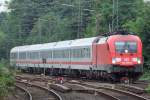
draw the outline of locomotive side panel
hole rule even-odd
[[[107,43],[103,43],[105,44],[98,44],[97,47],[97,65],[100,70],[103,70],[108,72],[111,66],[111,56],[109,51],[109,47],[108,47]]]
[[[107,42],[107,39],[109,38],[105,37],[101,37],[100,36],[99,41],[96,42],[98,43],[93,43],[93,61],[92,59],[93,68],[96,70],[108,72],[111,66],[111,61],[110,48]]]

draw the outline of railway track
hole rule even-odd
[[[138,94],[142,94],[146,93],[145,89],[147,88],[150,83],[146,82],[137,81],[137,82],[130,84],[121,84],[119,83],[113,84],[101,81],[89,80],[76,80],[80,83],[87,83],[85,82],[92,84],[97,85],[95,84],[105,87],[116,88],[117,89],[127,91]]]
[[[138,81],[133,84],[131,85],[139,87],[144,89],[147,88],[150,83],[150,82],[144,81]]]
[[[64,93],[63,93],[59,91],[55,90],[56,91],[61,95],[62,99],[63,100],[93,100],[91,99],[97,100],[101,99],[102,100],[118,100],[118,99],[108,94],[104,93],[100,91],[91,90],[87,89],[89,90],[81,89],[83,90],[79,89],[81,90],[71,90],[70,92]],[[25,77],[17,76],[17,79],[26,81],[22,83],[25,83],[26,85],[27,81],[33,82],[32,85],[33,83],[36,84],[35,81],[39,80],[40,81],[41,81],[40,78],[34,78],[36,79]]]
[[[60,93],[63,98],[63,100],[119,100],[119,99],[112,96],[101,91],[93,89],[87,89],[77,86],[69,86],[69,85],[65,83],[66,84],[53,84],[49,87]]]
[[[21,97],[23,97],[22,100],[32,100],[32,96],[28,90],[18,85],[15,85],[15,89],[16,88],[22,91],[23,93],[24,91],[24,96]]]
[[[148,99],[138,95],[130,92],[117,89],[113,88],[100,86],[96,86],[91,84],[81,83],[74,83],[82,87],[86,88],[95,89],[101,91],[114,97],[118,99],[119,100],[148,100]]]
[[[62,100],[61,96],[55,92],[56,91],[50,90],[48,89],[34,84],[26,82],[18,81],[17,79],[16,84],[16,86],[26,89],[30,95],[31,98],[32,96],[32,99],[30,100]]]
[[[79,80],[80,81],[73,83],[68,81],[70,80],[67,80],[67,81],[64,82],[67,83],[77,85],[81,87],[75,87],[76,89],[79,88],[79,90],[72,89],[72,92],[66,94],[60,93],[64,100],[68,100],[68,95],[72,95],[72,96],[74,95],[75,97],[73,98],[76,98],[76,95],[79,99],[80,98],[82,97],[78,97],[79,95],[79,94],[83,93],[83,95],[90,95],[95,93],[95,92],[99,94],[99,95],[103,95],[100,97],[103,97],[107,100],[107,99],[118,100],[149,100],[141,96],[138,95],[136,95],[144,92],[140,92],[139,90],[142,90],[137,88],[136,87],[136,86],[131,88],[130,84],[129,87],[122,85],[119,86],[122,88],[116,88],[116,86],[113,87],[104,85],[105,86],[101,86],[94,84],[96,85],[92,84],[95,82],[91,82],[91,84],[89,84],[90,82],[89,83],[85,81],[81,81]],[[31,79],[33,82],[36,81],[40,81],[41,83],[41,78],[40,77],[36,78],[38,77],[35,77]],[[135,94],[136,92],[134,92],[133,88],[135,88],[136,88],[137,93],[137,94]],[[46,78],[53,81],[55,80],[52,78]],[[44,82],[48,82],[48,81],[44,79],[44,81],[42,81],[44,84]],[[29,80],[30,80],[30,78],[26,77],[27,78],[23,78]],[[81,89],[82,86],[83,87],[87,89],[85,90],[86,89]],[[71,96],[70,98],[72,98],[71,100],[74,100]],[[88,92],[91,91],[90,93]],[[78,99],[74,99],[77,100],[78,100]],[[125,91],[122,91],[123,90]]]
[[[146,82],[137,81],[139,82],[136,82],[132,84],[114,84],[115,86],[115,88],[119,89],[123,90],[122,89],[126,91],[129,91],[135,93],[140,94],[145,92],[145,88],[147,88],[149,83],[148,82],[144,83]],[[33,76],[32,77],[31,79],[31,75],[27,77],[27,76],[24,77],[20,75],[17,75],[16,78],[17,79],[21,80],[22,79],[28,80],[32,82],[32,81],[45,82],[46,83],[50,82],[54,82],[57,80],[53,79],[56,77],[51,78],[53,77],[42,77],[38,75],[37,77],[37,75]],[[94,83],[101,83],[105,84],[105,83],[101,81],[87,80],[82,79],[84,80],[80,79],[73,79],[74,80],[76,80],[81,83],[84,82],[96,84]],[[72,79],[73,78],[71,78],[65,77],[65,82],[72,80]],[[109,82],[108,84],[110,84]]]
[[[120,100],[108,94],[104,93],[100,91],[90,90],[71,90],[73,91],[64,94],[64,93],[61,94],[63,98],[63,100]]]

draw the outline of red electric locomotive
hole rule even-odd
[[[125,79],[130,81],[134,81],[136,80],[142,75],[143,71],[143,66],[142,47],[142,43],[139,37],[135,35],[132,35],[126,32],[115,32],[115,34],[108,36],[107,41],[104,43],[98,43],[94,42],[93,45],[93,56],[94,54],[93,61],[93,65],[97,65],[97,67],[103,68],[103,69],[105,73],[106,69],[108,74],[101,75],[104,77],[105,77],[105,75],[111,79],[117,81],[115,80],[120,81]]]

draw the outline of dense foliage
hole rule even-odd
[[[145,3],[143,0],[118,0],[118,11],[117,8],[117,0],[16,0],[11,0],[9,6],[10,12],[0,14],[0,58],[9,58],[9,52],[12,47],[20,45],[40,43],[50,42],[55,41],[73,39],[78,38],[95,36],[103,33],[112,30],[112,25],[114,30],[121,29],[122,28],[130,31],[135,32],[141,37],[144,45],[143,51],[146,64],[146,68],[148,68],[150,63],[150,39],[149,41],[150,35],[150,7],[150,3],[148,2]],[[113,1],[115,2],[113,7]],[[118,17],[118,23],[116,22]]]

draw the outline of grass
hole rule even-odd
[[[139,79],[142,80],[150,81],[150,70],[145,71],[147,70],[143,71],[146,73],[142,74],[144,75]],[[150,93],[150,83],[149,86],[145,89],[147,93]]]
[[[150,84],[147,89],[146,87],[147,94],[148,93],[150,93]]]

